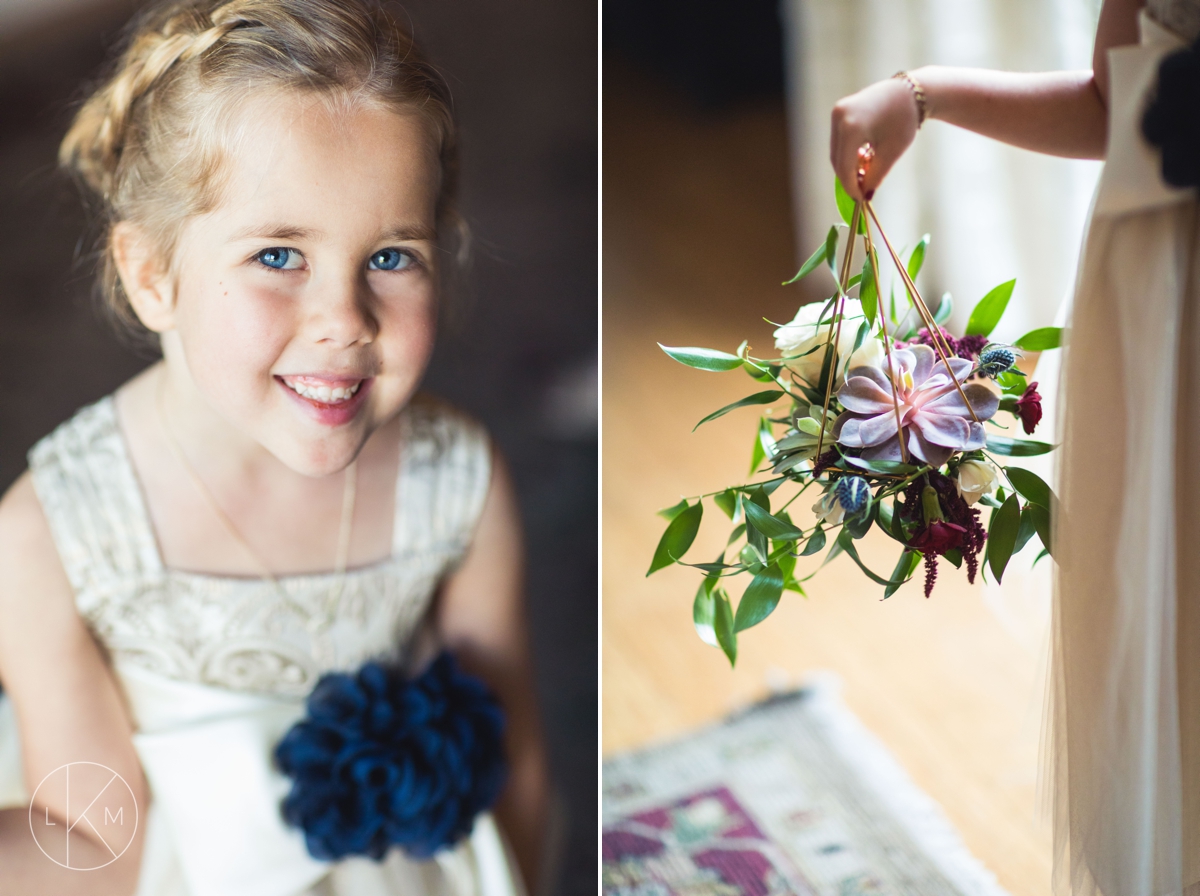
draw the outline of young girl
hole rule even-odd
[[[1032,150],[1066,156],[1106,159],[1080,264],[1064,377],[1058,509],[1054,537],[1058,575],[1054,617],[1053,748],[1056,884],[1060,893],[1147,896],[1200,892],[1200,557],[1195,548],[1200,535],[1200,364],[1200,231],[1196,187],[1200,177],[1200,42],[1200,0],[1105,0],[1099,21],[1092,72],[1017,74],[928,67],[871,86],[839,102],[833,112],[832,163],[845,187],[856,198],[875,189],[926,118],[935,118]],[[860,190],[856,171],[864,142],[876,151]]]
[[[317,894],[517,894],[534,885],[548,789],[521,604],[521,537],[510,478],[478,423],[415,392],[432,350],[441,285],[462,248],[454,209],[455,137],[447,87],[394,19],[370,0],[186,0],[155,8],[139,22],[108,80],[83,105],[62,145],[61,158],[95,192],[106,217],[105,287],[114,311],[159,339],[164,359],[58,428],[30,452],[30,467],[0,503],[0,801],[0,888],[4,892],[215,896]],[[314,858],[304,836],[279,811],[291,784],[274,760],[275,748],[306,714],[305,699],[324,672],[352,673],[376,659],[418,676],[442,646],[495,693],[506,713],[507,782],[496,808],[503,838],[486,812],[476,817],[470,834],[425,860],[393,847],[382,857]],[[401,768],[389,794],[402,814],[421,799],[434,827],[443,820],[448,786],[418,763]]]

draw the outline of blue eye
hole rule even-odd
[[[255,257],[262,264],[273,269],[286,270],[300,268],[303,258],[297,250],[281,247],[271,247],[258,253]]]
[[[395,248],[388,248],[379,251],[372,255],[368,267],[373,270],[383,270],[387,271],[402,270],[412,265],[415,260],[411,253]]]

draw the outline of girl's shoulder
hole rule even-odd
[[[466,548],[483,509],[493,474],[493,448],[489,433],[477,419],[446,401],[425,393],[419,393],[401,413],[400,459],[395,540],[398,550],[431,539],[456,542],[459,552]]]

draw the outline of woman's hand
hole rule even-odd
[[[918,127],[918,110],[913,90],[905,80],[894,78],[875,83],[856,93],[837,101],[832,112],[831,145],[831,162],[838,177],[849,195],[856,200],[870,196],[913,140]],[[861,190],[858,182],[859,150],[866,143],[870,143],[876,155],[866,168]]]

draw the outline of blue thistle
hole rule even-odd
[[[865,479],[859,476],[850,476],[839,479],[833,487],[834,495],[845,511],[848,516],[853,517],[861,514],[867,505],[870,494],[870,488]]]
[[[983,350],[979,356],[977,372],[986,377],[993,379],[1012,368],[1016,362],[1016,354],[1012,349],[1002,346],[991,346]]]

